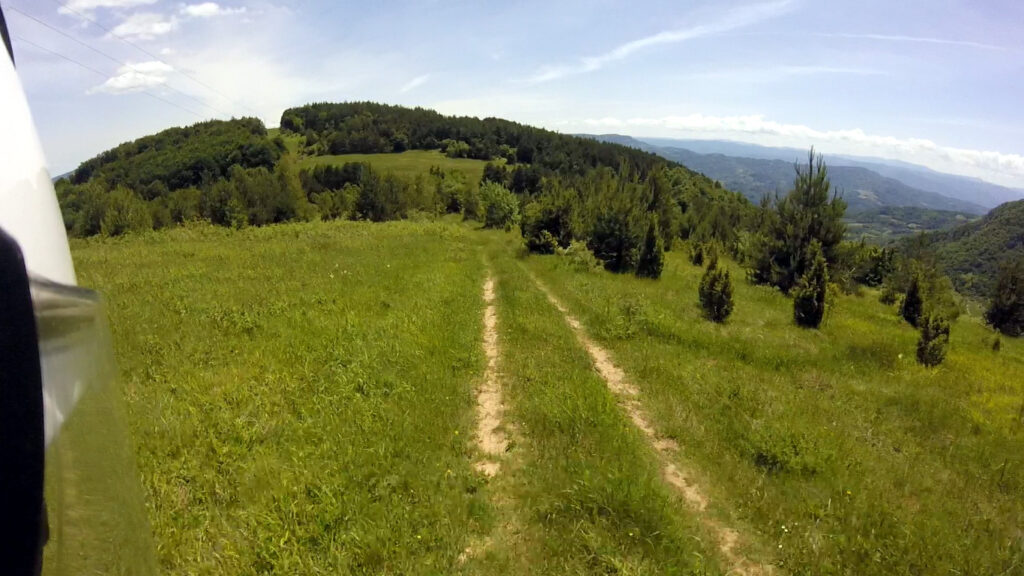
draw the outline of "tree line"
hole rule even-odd
[[[912,311],[903,316],[916,327],[927,327],[933,341],[948,337],[939,321],[951,322],[959,314],[960,302],[948,279],[936,271],[927,248],[900,251],[843,241],[845,201],[832,191],[825,164],[812,150],[805,165],[797,165],[793,188],[788,194],[771,196],[756,205],[704,176],[645,152],[595,140],[558,134],[501,120],[447,117],[432,111],[366,103],[316,104],[285,111],[281,127],[298,135],[299,154],[390,151],[421,147],[488,159],[480,182],[470,182],[460,173],[435,168],[409,179],[375,170],[369,163],[323,164],[299,171],[295,154],[288,153],[281,138],[270,139],[259,120],[214,121],[168,130],[118,147],[86,162],[57,188],[66,227],[72,236],[113,235],[158,228],[198,219],[232,227],[257,226],[293,220],[361,219],[378,222],[424,215],[456,214],[494,228],[519,229],[527,251],[585,253],[609,271],[658,279],[664,267],[664,253],[686,241],[693,262],[707,267],[698,292],[711,320],[724,321],[732,310],[732,280],[718,260],[726,254],[743,266],[750,282],[774,286],[793,298],[795,322],[815,328],[824,320],[831,293],[857,291],[861,285],[880,287],[882,300]],[[1001,318],[1019,318],[1019,280],[1000,283],[1010,302],[991,315],[993,326],[1007,325]],[[364,142],[356,148],[323,146],[324,141]]]

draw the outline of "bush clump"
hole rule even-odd
[[[729,272],[718,265],[717,258],[711,258],[700,282],[699,287],[699,300],[706,318],[712,321],[722,323],[729,317],[733,309],[733,291]]]
[[[825,313],[828,290],[828,274],[827,265],[820,246],[816,241],[812,241],[808,255],[810,262],[806,272],[800,279],[795,287],[793,303],[794,309],[794,319],[798,325],[811,328],[819,328]]]
[[[601,262],[591,251],[583,241],[572,241],[568,248],[557,250],[557,254],[562,257],[569,267],[578,272],[590,272],[595,271],[601,268]]]
[[[488,181],[480,185],[480,200],[484,207],[484,227],[502,229],[506,231],[519,224],[519,209],[518,200],[512,192],[500,184]]]
[[[944,360],[949,339],[950,327],[948,320],[937,314],[930,314],[920,319],[920,338],[918,342],[916,354],[918,362],[925,366],[936,366]]]

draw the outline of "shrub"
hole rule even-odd
[[[950,329],[949,321],[937,314],[930,314],[920,319],[920,338],[917,345],[917,361],[926,366],[936,366],[944,360],[949,339]]]
[[[706,318],[712,321],[721,323],[725,321],[731,313],[733,308],[733,291],[729,272],[718,265],[717,259],[711,259],[699,285],[699,300]]]
[[[995,288],[985,315],[986,322],[1001,333],[1011,337],[1017,337],[1024,334],[1024,259],[1020,259],[1015,262],[1002,265],[1000,269]]]
[[[816,328],[820,326],[825,313],[828,290],[828,274],[827,265],[820,246],[815,240],[811,245],[808,255],[811,261],[805,273],[799,280],[795,289],[793,302],[794,310],[794,319],[798,325],[811,328]]]
[[[541,254],[553,254],[559,246],[556,238],[551,233],[546,230],[540,230],[537,234],[529,236],[526,240],[527,249],[531,252]]]
[[[519,224],[519,211],[518,200],[514,194],[502,185],[492,182],[485,182],[480,187],[480,198],[484,208],[484,221],[485,227],[502,229],[507,231]]]
[[[660,278],[664,267],[664,241],[660,233],[657,218],[651,217],[642,247],[640,253],[636,272],[636,276],[655,279]]]
[[[601,267],[601,263],[585,243],[578,241],[573,241],[567,249],[559,249],[557,253],[562,257],[569,267],[579,272],[591,272],[597,270]]]
[[[899,313],[911,326],[918,327],[923,311],[924,304],[921,293],[921,279],[919,275],[915,273],[912,277],[908,286],[901,304]]]
[[[882,304],[889,305],[895,304],[899,300],[898,296],[898,292],[895,286],[889,282],[883,284],[879,297],[879,300]]]
[[[118,187],[108,195],[106,209],[103,216],[100,228],[101,233],[106,236],[116,236],[131,232],[138,232],[152,229],[153,225],[152,215],[146,202],[140,198],[132,191],[124,187]]]
[[[702,266],[704,261],[704,251],[703,246],[699,243],[695,242],[691,244],[689,258],[691,263],[696,266]]]

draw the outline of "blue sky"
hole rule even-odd
[[[871,0],[816,2],[793,0],[622,2],[603,1],[354,3],[311,0],[280,2],[257,0],[1,0],[11,29],[18,65],[53,172],[60,173],[113,145],[174,125],[185,125],[205,118],[256,115],[275,127],[284,108],[313,101],[371,100],[434,108],[444,113],[502,117],[561,131],[689,138],[717,138],[899,159],[1012,186],[1024,186],[1024,3],[1015,1]]]

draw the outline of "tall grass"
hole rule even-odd
[[[453,566],[469,535],[489,523],[489,504],[479,496],[480,478],[470,467],[465,433],[472,429],[472,380],[483,364],[479,343],[481,262],[464,229],[440,225],[338,223],[276,226],[235,232],[211,227],[186,228],[121,240],[77,240],[72,246],[81,284],[99,289],[109,301],[116,354],[120,363],[132,429],[162,570],[172,574],[443,573]]]
[[[554,257],[530,257],[527,265],[551,285],[634,379],[658,427],[680,443],[683,457],[705,471],[714,501],[757,531],[778,556],[781,567],[796,574],[1011,574],[1024,568],[1024,342],[1013,341],[994,354],[990,334],[975,318],[963,317],[953,327],[948,360],[936,369],[923,368],[913,360],[917,333],[873,296],[839,298],[820,331],[799,330],[792,322],[792,301],[771,289],[735,282],[736,310],[724,326],[702,320],[696,291],[701,272],[677,252],[670,254],[662,280],[654,282],[603,273],[577,273]],[[743,278],[743,270],[731,264],[733,277]]]

